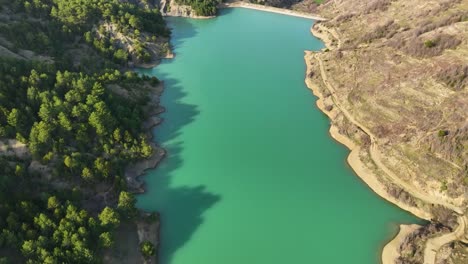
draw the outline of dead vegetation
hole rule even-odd
[[[394,39],[388,43],[389,45],[404,52],[409,55],[412,56],[424,58],[437,56],[442,54],[445,50],[449,49],[453,49],[461,44],[461,40],[455,36],[443,33],[440,33],[430,38],[418,37],[405,38],[401,37]]]
[[[405,205],[417,207],[431,215],[432,223],[409,235],[400,248],[401,256],[396,263],[401,264],[423,263],[425,245],[429,239],[451,232],[457,228],[459,223],[457,214],[465,213],[468,205],[468,91],[467,83],[468,67],[468,0],[401,0],[385,1],[336,0],[319,7],[320,15],[332,18],[315,27],[316,32],[324,34],[340,43],[339,47],[330,44],[330,51],[313,55],[320,62],[328,77],[325,84],[319,74],[307,76],[322,89],[327,88],[333,93],[333,102],[323,105],[332,107],[338,105],[342,112],[334,115],[331,121],[342,135],[349,137],[363,149],[375,155],[362,160],[370,169],[378,163],[377,173],[394,176],[391,182],[385,183],[387,193]],[[457,264],[466,263],[468,252],[467,245],[458,242],[451,243],[436,252],[440,263]],[[372,143],[368,138],[361,136],[356,126],[350,125],[350,119],[372,136]],[[321,68],[312,62],[311,71],[318,73]],[[414,189],[424,195],[414,197]],[[349,118],[342,118],[346,111]]]
[[[366,14],[371,14],[369,13],[380,11],[384,11],[388,9],[390,5],[393,0],[374,0],[370,1],[366,1],[366,6],[364,12]]]
[[[468,263],[468,252],[466,249],[466,245],[461,242],[453,242],[447,244],[443,246],[439,252],[438,251],[436,262],[438,264],[463,264]]]
[[[414,36],[419,36],[427,32],[433,31],[433,30],[447,26],[457,23],[465,21],[468,19],[468,12],[466,11],[457,11],[455,12],[444,16],[438,20],[434,21],[434,19],[428,18],[426,18],[421,21],[417,23],[413,31]],[[428,15],[432,15],[430,14],[425,14]]]
[[[334,98],[359,122],[375,135],[383,158],[382,163],[403,180],[439,199],[463,208],[467,205],[468,181],[468,131],[467,126],[468,100],[467,78],[468,72],[468,1],[428,0],[405,1],[401,0],[381,1],[336,0],[319,7],[321,15],[327,15],[333,19],[323,23],[320,28],[324,33],[328,27],[333,40],[339,38],[340,48],[319,54],[330,82],[335,88]],[[391,195],[410,204],[415,204],[405,192],[397,188],[390,188]],[[333,121],[344,135],[353,134],[344,120],[337,118]],[[321,81],[317,74],[309,77],[317,83]],[[359,140],[363,144],[369,141]]]
[[[379,25],[374,28],[371,32],[369,32],[361,38],[360,42],[370,43],[375,40],[378,39],[384,38],[389,39],[393,37],[398,31],[400,28],[400,26],[392,20],[387,20],[383,25]]]
[[[432,223],[414,231],[412,234],[411,234],[405,238],[404,242],[401,244],[399,249],[401,256],[397,259],[396,264],[420,264],[424,258],[424,253],[425,243],[430,237],[442,234],[452,232],[449,228],[437,223]]]
[[[468,82],[468,65],[454,64],[456,65],[449,65],[441,70],[437,73],[436,78],[441,82],[445,84],[449,87],[455,91],[460,91],[467,88]]]

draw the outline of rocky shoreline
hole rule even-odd
[[[146,135],[151,141],[151,145],[153,149],[153,154],[147,159],[142,160],[128,166],[125,170],[125,178],[130,192],[141,194],[145,192],[144,182],[140,181],[140,177],[144,177],[147,170],[156,168],[160,161],[165,157],[166,151],[162,148],[156,145],[153,139],[153,129],[162,122],[162,119],[157,116],[166,110],[160,106],[160,97],[164,90],[164,83],[162,82],[156,86],[147,87],[149,88],[147,92],[151,98],[145,107],[148,118],[142,125],[146,131]],[[161,226],[159,214],[156,215],[156,219],[153,221],[149,221],[139,218],[149,218],[148,214],[140,210],[140,217],[135,221],[139,244],[145,241],[150,241],[155,247],[158,253],[160,242],[160,226]],[[155,257],[148,259],[144,259],[142,255],[137,258],[143,263],[147,264],[154,263],[158,263],[157,256],[157,252]]]

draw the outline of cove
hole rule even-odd
[[[167,157],[144,177],[147,189],[145,194],[138,196],[138,207],[148,211],[160,211],[162,225],[159,258],[161,264],[281,264],[285,263],[370,264],[379,263],[382,246],[396,234],[398,224],[418,222],[416,218],[381,199],[356,177],[345,161],[348,151],[328,135],[329,121],[315,106],[316,99],[305,85],[304,50],[318,50],[324,46],[310,34],[311,20],[246,9],[225,9],[218,18],[207,20],[195,20],[169,17],[168,22],[173,31],[172,41],[176,58],[163,61],[158,67],[138,72],[156,76],[166,83],[161,104],[168,110],[162,115],[164,122],[154,130],[155,140],[168,151]]]

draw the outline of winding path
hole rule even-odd
[[[419,189],[412,185],[406,182],[400,178],[393,172],[383,164],[382,159],[381,153],[378,148],[378,141],[376,137],[372,134],[370,130],[359,122],[350,114],[348,110],[341,105],[339,101],[336,97],[336,91],[332,84],[328,80],[325,68],[323,62],[321,58],[315,54],[314,58],[319,62],[320,70],[323,82],[326,85],[332,96],[333,101],[336,107],[345,115],[348,120],[358,127],[367,134],[370,138],[371,142],[371,146],[369,149],[370,155],[372,159],[380,169],[381,169],[391,178],[392,182],[396,184],[402,188],[413,196],[429,204],[436,204],[450,209],[456,212],[461,215],[463,215],[463,210],[460,208],[439,198],[431,196],[423,192]]]
[[[456,240],[460,240],[464,238],[465,230],[468,220],[466,216],[459,216],[458,219],[459,226],[453,232],[444,235],[429,239],[426,243],[424,254],[424,264],[434,264],[436,260],[437,251],[438,252],[442,246]]]
[[[331,94],[331,97],[336,107],[344,114],[347,119],[369,136],[371,143],[369,150],[370,156],[377,166],[385,172],[393,183],[395,183],[413,196],[428,204],[436,204],[450,209],[458,214],[458,226],[453,232],[429,239],[426,243],[424,253],[424,264],[434,264],[436,260],[436,256],[441,247],[453,241],[460,240],[464,241],[468,239],[465,234],[468,224],[468,219],[467,215],[464,215],[464,209],[456,206],[453,204],[428,194],[400,178],[383,163],[382,159],[382,155],[379,150],[378,139],[370,130],[354,118],[345,107],[342,106],[337,98],[337,94],[335,89],[328,79],[323,61],[316,52],[313,56],[316,61],[318,61],[322,80],[324,84]],[[327,31],[328,34],[326,43],[330,41],[329,36],[330,35],[337,39],[339,48],[341,46],[341,42],[336,33],[334,34],[326,28],[322,27],[321,29]],[[393,256],[389,259],[394,259]]]

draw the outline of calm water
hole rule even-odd
[[[161,103],[168,109],[163,116],[166,121],[154,131],[156,140],[168,150],[168,157],[144,178],[148,191],[138,199],[138,206],[149,211],[159,211],[162,215],[162,243],[160,259],[163,264],[276,264],[291,263],[371,264],[379,263],[381,248],[396,232],[397,224],[415,222],[415,218],[382,200],[368,189],[353,173],[345,161],[348,151],[341,145],[333,141],[328,134],[329,121],[315,106],[316,99],[304,84],[305,67],[303,59],[304,51],[322,49],[322,44],[309,33],[312,21],[304,19],[245,9],[223,10],[221,17],[212,20],[168,19],[172,28],[176,59],[165,61],[155,69],[140,71],[164,79],[167,86]]]

